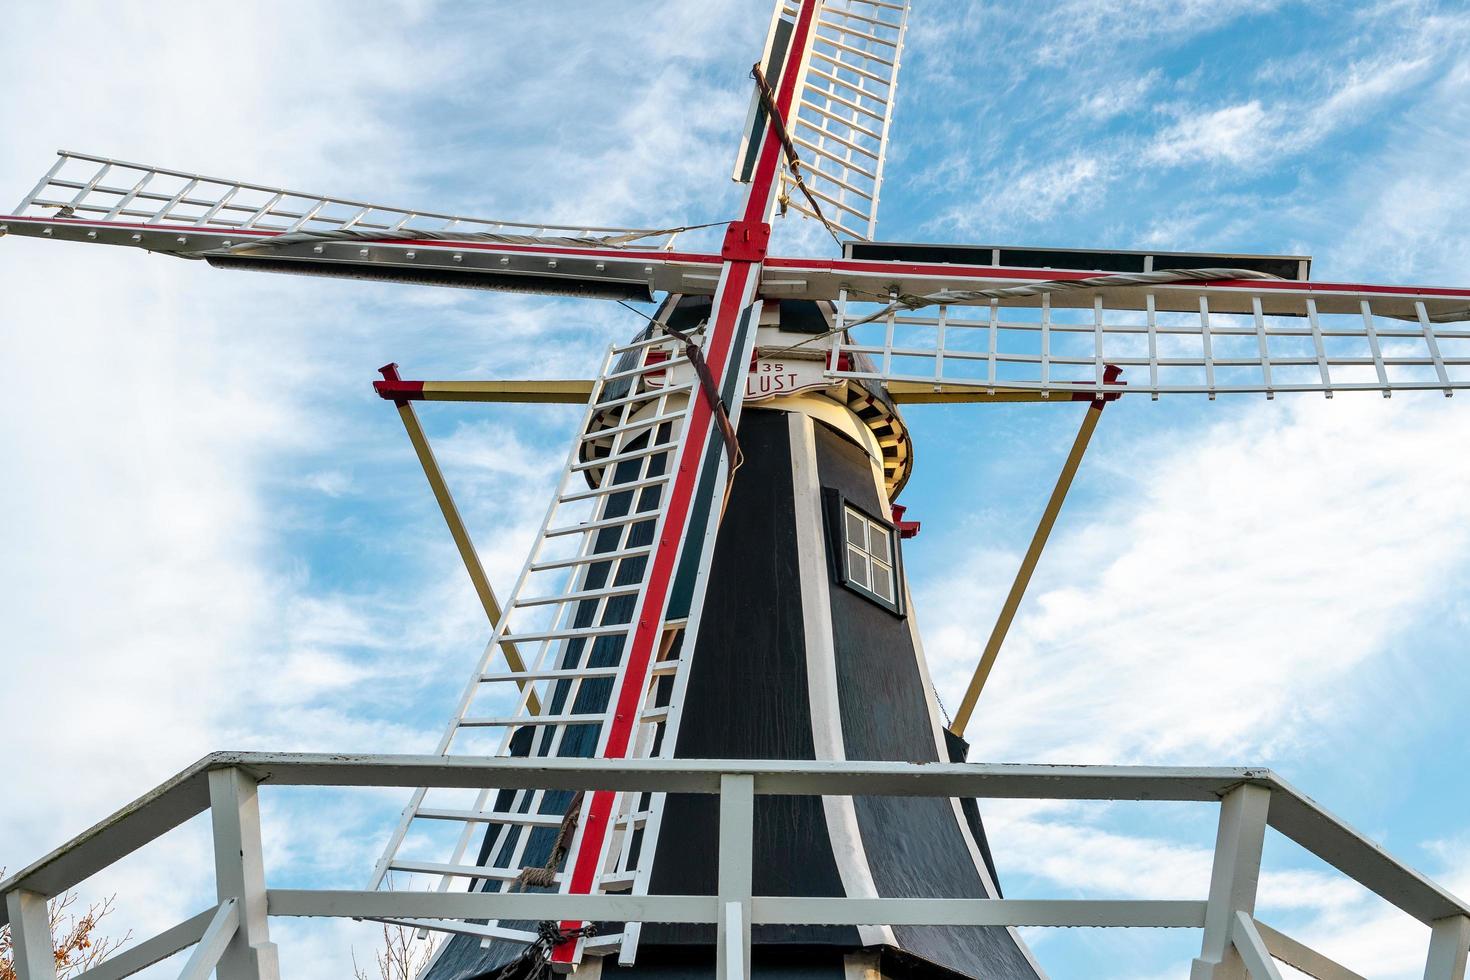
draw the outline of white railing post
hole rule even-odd
[[[718,906],[716,965],[716,980],[747,980],[750,974],[753,817],[754,813],[754,777],[747,774],[723,774],[721,778],[719,813]],[[732,965],[739,962],[741,976],[730,976]]]
[[[1431,939],[1424,976],[1426,980],[1465,980],[1467,965],[1467,952],[1470,948],[1470,918],[1462,915],[1453,915],[1435,920],[1432,925]]]
[[[259,807],[256,781],[239,768],[211,770],[208,775],[214,840],[217,892],[222,903],[231,898],[236,900],[239,918],[238,926],[217,965],[217,980],[280,980],[277,948],[269,942],[267,926],[267,901],[261,840]]]
[[[47,897],[34,891],[18,889],[5,894],[10,923],[13,963],[17,980],[56,980],[57,975]]]
[[[1189,980],[1246,980],[1246,967],[1232,943],[1237,911],[1253,915],[1271,791],[1251,784],[1241,784],[1223,795],[1200,956],[1193,961]]]

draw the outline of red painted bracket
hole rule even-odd
[[[1106,392],[1098,396],[1091,392],[1076,392],[1071,395],[1071,401],[1086,401],[1109,402],[1117,400],[1122,392]],[[1119,380],[1123,371],[1119,366],[1108,364],[1104,366],[1103,384],[1128,384]],[[1079,385],[1089,384],[1091,382],[1073,382]]]
[[[759,262],[765,259],[769,245],[771,230],[770,225],[762,222],[738,220],[728,224],[721,250],[721,258],[728,261],[740,261]]]
[[[410,400],[421,400],[424,386],[423,381],[405,381],[400,378],[396,362],[391,362],[378,369],[385,380],[373,382],[374,389],[381,398],[392,401],[399,406]]]
[[[909,539],[918,535],[922,523],[918,521],[907,521],[903,520],[907,507],[903,505],[891,505],[893,521],[901,539]]]

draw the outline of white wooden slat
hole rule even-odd
[[[803,99],[809,94],[817,96],[835,103],[874,120],[881,124],[885,116],[884,112],[877,111],[841,96],[830,90],[816,85],[809,81],[803,90]],[[873,134],[875,138],[880,138],[878,134]]]
[[[1326,353],[1315,300],[1310,298],[1305,301],[1317,363],[1321,374],[1322,387],[1327,398],[1331,398],[1333,393],[1329,367]]]
[[[402,860],[390,862],[390,870],[408,873],[433,875],[460,878],[483,879],[508,882],[516,880],[521,869],[512,869],[450,863]]]
[[[143,191],[154,176],[152,172],[144,172],[128,192],[119,197],[118,201],[114,208],[106,214],[103,220],[114,221],[133,201]]]
[[[600,589],[580,590],[554,595],[538,595],[514,600],[516,607],[521,608],[540,605],[560,604],[625,595],[636,594],[639,590],[637,584]],[[608,526],[618,526],[620,522],[615,519],[607,522],[598,522]],[[590,529],[594,525],[586,525],[584,529]]]
[[[1216,389],[1214,372],[1215,368],[1210,328],[1210,315],[1207,296],[1201,295],[1199,299],[1200,330],[1201,346],[1206,383],[1206,391],[1210,398],[1214,398]]]
[[[417,816],[421,819],[482,823],[493,822],[534,826],[559,827],[563,820],[563,815],[557,814],[523,813],[511,811],[494,811],[425,807],[419,809]]]
[[[870,179],[874,179],[876,175],[870,171],[862,167],[851,159],[851,155],[843,157],[819,146],[797,133],[793,135],[793,142],[820,157],[825,158],[860,176]],[[804,167],[811,166],[808,162]]]
[[[1445,394],[1448,396],[1452,394],[1452,389],[1448,384],[1448,379],[1444,360],[1441,355],[1436,337],[1423,302],[1415,302],[1415,310],[1423,332],[1424,339],[1437,375],[1440,381],[1446,383]]]
[[[804,97],[801,103],[802,107],[811,110],[824,118],[843,126],[876,142],[881,140],[881,134],[872,130],[849,116],[845,116],[809,100]]]
[[[418,930],[420,934],[429,931],[476,937],[486,940],[500,939],[523,944],[528,944],[538,940],[538,934],[524,930],[511,929],[499,926],[483,925],[461,920],[414,918],[374,918],[370,920],[392,925],[397,925]]]
[[[861,231],[850,226],[844,221],[845,215],[835,215],[825,215],[828,224],[837,230],[846,234],[855,239],[863,238]],[[817,217],[816,213],[802,200],[792,198],[789,203],[789,209],[813,218]],[[814,192],[814,196],[825,199],[819,192]]]
[[[1388,389],[1388,379],[1370,304],[1367,300],[1363,300],[1360,305],[1363,321],[1364,333],[1368,342],[1376,373],[1379,381],[1385,388],[1384,394],[1386,398],[1390,393]],[[1257,299],[1256,307],[1259,311],[1259,303]]]
[[[799,117],[795,122],[793,128],[793,142],[799,142],[804,128],[810,130],[820,141],[829,141],[839,145],[852,152],[859,153],[871,160],[875,168],[881,158],[878,148],[857,143],[831,130],[827,119],[823,117],[813,120],[808,117]]]
[[[812,58],[829,64],[836,69],[848,71],[884,85],[889,84],[889,79],[870,70],[842,61],[839,56],[824,52],[818,49],[813,49],[810,54]]]
[[[572,558],[556,559],[533,563],[530,567],[531,572],[539,572],[602,562],[616,561],[648,555],[652,550],[650,546],[639,546],[610,552],[583,554]]]
[[[897,60],[891,60],[873,52],[865,50],[861,47],[840,41],[818,34],[815,42],[819,44],[825,43],[855,58],[891,69],[895,66]]]
[[[1105,378],[1106,366],[1103,362],[1104,347],[1103,340],[1103,299],[1097,296],[1094,300],[1094,372],[1097,389],[1101,393]]]
[[[1050,387],[1051,353],[1051,311],[1049,295],[1044,295],[1041,310],[1040,337],[1041,348],[1040,360],[1041,382],[1044,387]]]
[[[636,520],[640,515],[649,520],[655,519],[657,514],[644,511],[630,516],[621,516],[549,529],[544,534],[544,538],[551,538],[584,533],[614,527],[626,527],[632,520]],[[524,606],[530,603],[517,603]]]
[[[998,304],[995,300],[989,304],[988,336],[987,385],[992,388],[996,385],[998,345]]]
[[[935,377],[936,383],[943,375],[945,348],[945,332],[948,310],[947,303],[939,306],[939,322],[937,326],[936,343],[937,350],[935,360]]]
[[[550,715],[540,715],[528,714],[503,717],[462,717],[458,723],[461,728],[507,728],[525,726],[557,726],[599,724],[605,721],[607,717],[606,712],[584,713],[573,713]]]
[[[1261,301],[1259,297],[1254,297],[1252,303],[1254,324],[1258,340],[1260,359],[1260,366],[1268,398],[1273,396],[1270,355]],[[1151,385],[1157,388],[1157,370],[1152,362],[1156,362],[1156,350],[1151,334],[1150,354],[1151,360]],[[1151,325],[1152,323],[1152,305],[1151,307]]]
[[[863,86],[861,82],[844,79],[819,66],[814,65],[808,68],[808,84],[817,85],[811,79],[815,77],[827,82],[826,90],[834,90],[840,88],[851,92],[853,97],[864,99],[885,107],[891,101],[886,93],[879,93]],[[823,86],[816,86],[820,92]]]

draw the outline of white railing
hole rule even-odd
[[[78,980],[118,980],[189,947],[195,947],[180,977],[204,980],[213,969],[221,980],[277,980],[280,967],[266,927],[270,916],[467,920],[496,918],[715,924],[718,980],[749,977],[751,924],[1157,927],[1202,929],[1202,952],[1193,962],[1191,980],[1277,979],[1276,959],[1327,980],[1358,975],[1254,919],[1264,833],[1269,826],[1432,929],[1425,980],[1463,980],[1470,937],[1470,907],[1404,865],[1265,769],[667,760],[608,761],[234,753],[216,752],[3,883],[0,923],[12,926],[17,980],[55,980],[47,901],[207,809],[213,822],[218,904],[168,930],[116,954]],[[718,895],[699,896],[377,892],[267,888],[261,848],[258,785],[604,790],[717,794],[719,800]],[[984,798],[1216,802],[1221,805],[1213,868],[1205,898],[1194,900],[1068,900],[782,897],[752,895],[752,820],[756,795],[980,797]]]

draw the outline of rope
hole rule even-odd
[[[551,973],[549,958],[550,952],[566,942],[585,937],[589,938],[597,934],[596,926],[590,923],[575,929],[563,930],[556,921],[541,921],[537,927],[537,936],[518,957],[507,963],[492,975],[492,980],[537,980]]]
[[[493,974],[492,980],[539,980],[550,973],[549,959],[551,951],[569,941],[596,935],[596,925],[591,923],[569,930],[563,930],[558,922],[548,920],[537,923],[537,936],[520,954]],[[584,794],[579,791],[573,796],[563,816],[559,831],[547,861],[543,866],[523,868],[512,885],[510,891],[522,891],[530,887],[555,887],[557,868],[566,857],[580,817]]]
[[[727,453],[727,482],[725,490],[725,502],[727,503],[734,476],[744,461],[736,433],[713,377],[700,349],[690,335],[677,330],[666,324],[659,324],[664,332],[683,343],[686,357],[691,363],[698,379],[702,393],[720,430]]]
[[[571,841],[579,821],[584,794],[580,790],[570,801],[563,817],[558,834],[546,863],[540,867],[529,867],[522,869],[515,881],[513,890],[523,890],[528,887],[553,887],[556,883],[557,868],[569,852]]]
[[[683,333],[619,300],[620,305],[642,317],[655,327],[682,342],[685,347],[685,354],[694,369],[703,394],[720,428],[727,452],[727,482],[725,492],[725,503],[727,503],[735,474],[744,462],[737,435],[701,350],[688,334]]]
[[[536,980],[549,974],[549,958],[551,951],[565,943],[579,938],[594,936],[597,932],[595,924],[589,923],[570,930],[563,930],[557,921],[546,920],[538,923],[537,936],[515,959],[507,963],[493,975],[492,980]],[[531,887],[555,887],[557,868],[566,857],[578,824],[585,794],[579,790],[571,799],[565,812],[549,857],[543,866],[523,868],[510,888],[513,893]]]
[[[729,220],[661,229],[635,229],[619,235],[599,236],[541,236],[495,232],[463,232],[408,229],[391,231],[351,228],[316,231],[298,231],[265,239],[241,242],[221,251],[227,254],[248,254],[259,249],[270,250],[297,244],[339,241],[386,242],[405,240],[421,240],[455,242],[483,242],[499,244],[564,246],[569,247],[621,247],[646,238],[675,235],[687,231],[729,224]]]
[[[841,249],[843,243],[834,225],[824,215],[818,201],[803,179],[799,157],[783,117],[777,108],[775,97],[761,69],[760,64],[755,63],[750,74],[755,79],[762,104],[774,126],[776,134],[782,145],[793,182],[806,198],[816,217],[823,225]]]

